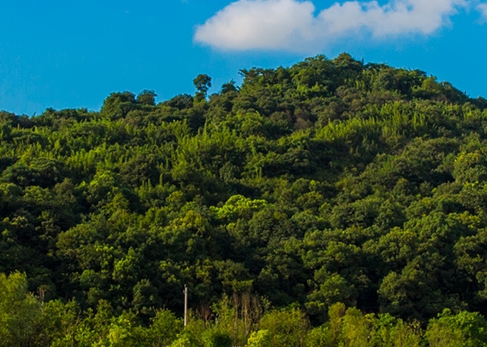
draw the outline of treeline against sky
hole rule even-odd
[[[229,309],[237,310],[232,298],[253,298],[260,322],[268,315],[298,315],[306,324],[306,335],[314,327],[333,330],[330,309],[338,315],[340,323],[349,320],[378,332],[381,326],[399,326],[425,340],[424,331],[462,318],[482,325],[487,305],[487,133],[487,100],[471,98],[448,84],[417,70],[396,69],[382,64],[365,64],[344,53],[331,61],[320,55],[287,68],[241,70],[244,80],[239,88],[232,81],[223,85],[219,93],[208,95],[211,79],[207,74],[195,77],[195,95],[180,95],[156,105],[154,92],[110,94],[99,112],[48,109],[44,114],[33,118],[0,112],[0,273],[22,277],[40,305],[40,314],[48,308],[72,312],[78,325],[111,309],[108,320],[125,319],[139,329],[150,329],[161,314],[177,323],[182,314],[184,285],[188,285],[190,307],[196,323],[212,326],[226,297]],[[238,341],[243,344],[250,337],[267,339],[261,324]]]

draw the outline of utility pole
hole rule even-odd
[[[184,325],[186,328],[187,322],[187,298],[188,290],[186,284],[184,286],[184,292],[183,290],[184,296]]]

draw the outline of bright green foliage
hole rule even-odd
[[[193,318],[189,320],[188,324],[176,337],[176,339],[168,346],[175,347],[205,347],[205,342],[212,343],[213,332],[207,330],[205,325],[203,321]]]
[[[40,325],[37,339],[39,345],[60,346],[69,346],[74,344],[76,338],[78,326],[80,322],[80,310],[77,304],[73,300],[65,304],[58,300],[57,300],[44,303],[41,310],[41,315],[39,319]]]
[[[373,341],[371,338],[372,332],[374,329],[374,316],[365,316],[358,310],[353,308],[349,308],[342,319],[341,326],[341,334],[340,339],[345,346],[355,347],[356,346],[373,346]]]
[[[270,334],[268,330],[259,330],[254,332],[249,336],[246,347],[267,347],[271,346],[271,338]]]
[[[431,347],[443,346],[447,347],[452,346],[463,346],[467,347],[485,346],[487,343],[487,321],[476,313],[463,311],[455,315],[452,314],[450,310],[446,309],[435,319],[430,320],[426,334],[426,337]]]
[[[260,331],[267,331],[267,333],[261,333],[256,336],[254,340],[266,340],[265,334],[268,334],[270,339],[268,346],[272,347],[283,346],[301,347],[305,346],[305,339],[308,327],[308,321],[301,310],[293,308],[291,309],[287,309],[271,311],[264,315],[261,320],[259,325]],[[255,342],[258,343],[264,343],[265,346],[265,342]]]
[[[388,314],[379,315],[378,317],[372,314],[363,315],[363,313],[354,308],[346,309],[343,304],[338,303],[331,306],[329,310],[329,318],[328,322],[321,326],[310,330],[306,339],[308,347],[321,346],[376,346],[378,347],[421,346],[423,342],[420,324],[416,322],[409,324]]]
[[[216,218],[221,219],[235,220],[238,218],[243,218],[250,219],[253,213],[262,209],[266,204],[266,200],[252,200],[245,197],[241,195],[234,195],[229,198],[221,208],[213,208]]]
[[[168,345],[173,341],[174,341],[177,335],[182,329],[182,324],[181,320],[177,318],[173,313],[167,310],[159,310],[151,321],[150,327],[148,331],[149,338],[152,342],[152,346],[164,346]]]
[[[29,346],[31,342],[35,338],[36,328],[40,313],[40,303],[34,296],[28,293],[27,288],[27,282],[25,274],[18,273],[14,273],[8,276],[4,274],[0,273],[0,346]]]
[[[375,325],[376,329],[372,339],[376,346],[395,347],[418,347],[422,345],[422,333],[421,328],[418,322],[414,322],[409,324],[399,319],[397,319],[388,314],[381,314],[377,319]]]

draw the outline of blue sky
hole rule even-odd
[[[217,92],[222,84],[233,79],[239,82],[238,70],[254,67],[272,68],[293,65],[306,57],[323,54],[332,59],[344,50],[357,59],[412,69],[420,69],[452,84],[472,97],[487,96],[487,0],[386,0],[380,1],[274,0],[243,0],[235,1],[213,0],[18,0],[0,2],[0,110],[29,115],[40,114],[47,108],[86,108],[99,111],[104,99],[112,92],[128,90],[136,94],[145,89],[154,90],[160,102],[178,94],[194,92],[192,79],[202,72],[213,77],[213,92]]]

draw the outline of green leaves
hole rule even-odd
[[[454,316],[450,310],[445,309],[437,318],[430,320],[426,334],[426,337],[431,347],[442,346],[448,347],[451,346],[463,346],[467,347],[482,346],[487,343],[487,321],[477,313],[462,311]]]
[[[34,338],[36,333],[36,327],[41,312],[40,310],[41,304],[34,296],[28,293],[27,288],[27,282],[25,274],[17,273],[13,273],[8,276],[0,272],[0,346],[28,346],[30,340]]]
[[[486,104],[480,99],[472,100],[454,88],[419,70],[396,69],[383,64],[365,64],[344,53],[332,60],[317,55],[291,67],[241,70],[244,80],[239,87],[232,82],[224,84],[220,92],[209,95],[212,79],[203,73],[194,79],[195,95],[180,95],[156,105],[154,91],[111,93],[100,111],[48,109],[42,116],[27,118],[0,111],[0,272],[26,271],[29,290],[42,292],[45,300],[65,298],[69,303],[45,303],[46,312],[66,316],[66,320],[55,318],[45,330],[59,328],[56,344],[134,345],[146,343],[148,328],[161,306],[180,314],[182,303],[181,288],[186,284],[190,290],[190,308],[210,307],[225,294],[242,301],[263,297],[278,309],[292,305],[304,308],[315,324],[325,322],[329,307],[340,301],[365,312],[388,312],[403,318],[416,318],[424,324],[446,307],[458,312],[465,309],[487,312],[487,255],[485,251],[487,222]],[[361,314],[358,310],[338,310],[341,316],[309,335],[315,345],[381,345],[417,345],[416,327],[403,321]],[[227,326],[211,327],[211,312],[203,308],[207,321],[183,332],[175,328],[180,322],[165,315],[169,332],[162,345],[226,345]],[[234,345],[242,346],[251,332],[250,346],[276,344],[277,326],[256,327],[258,305],[236,304],[238,333],[230,333]],[[115,312],[104,315],[85,311],[99,307],[100,299],[109,302]],[[273,320],[300,321],[278,310]],[[373,335],[380,340],[365,339],[366,333]],[[257,314],[253,316],[242,311],[255,309]],[[69,302],[75,297],[81,308]],[[70,337],[62,340],[59,331]]]

